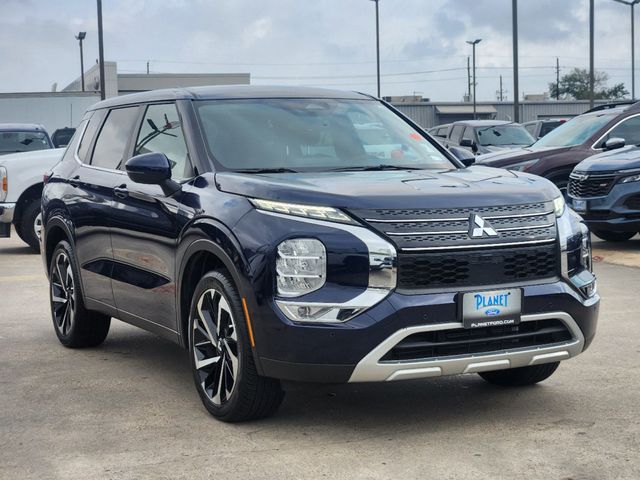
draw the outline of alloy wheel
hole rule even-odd
[[[42,213],[37,213],[39,214],[35,217],[33,227],[36,238],[40,239],[42,228]]]
[[[56,326],[62,336],[67,336],[75,320],[76,308],[75,285],[71,266],[69,258],[65,252],[62,251],[56,256],[53,269],[51,273],[51,295],[52,309]]]
[[[220,406],[229,400],[236,385],[239,363],[239,349],[236,325],[233,314],[227,300],[221,292],[215,289],[208,289],[199,297],[193,323],[192,352],[198,380],[202,389],[213,404]]]

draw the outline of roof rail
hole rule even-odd
[[[623,100],[625,101],[613,102],[596,106],[583,113],[588,113],[616,108],[628,105],[628,109],[640,109],[640,102],[633,100]]]

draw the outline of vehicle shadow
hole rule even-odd
[[[270,418],[242,425],[259,425],[278,429],[287,427],[297,430],[321,426],[326,429],[324,439],[333,430],[344,431],[345,427],[363,433],[363,429],[374,435],[396,434],[419,427],[428,430],[440,427],[452,428],[466,425],[507,424],[523,421],[523,417],[530,416],[532,424],[536,424],[535,418],[564,418],[570,416],[575,400],[569,391],[550,387],[551,379],[547,384],[515,389],[497,387],[486,383],[477,374],[451,377],[386,383],[348,384],[323,384],[282,382],[286,395],[280,410]],[[107,340],[101,349],[102,357],[114,356],[126,361],[128,373],[134,378],[155,371],[154,377],[174,394],[180,396],[179,402],[197,410],[189,414],[201,419],[211,418],[201,406],[193,384],[187,352],[173,343],[144,332],[137,332],[126,335],[117,334]]]
[[[34,256],[39,254],[28,246],[16,246],[12,245],[4,248],[0,248],[0,255],[4,254],[9,255],[32,255]]]

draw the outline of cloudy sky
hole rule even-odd
[[[149,60],[151,72],[251,72],[252,83],[329,86],[375,93],[375,5],[369,0],[103,0],[106,60],[117,60],[120,72],[144,72]],[[501,73],[507,98],[512,99],[511,48],[511,0],[380,0],[382,95],[422,94],[435,100],[460,100],[467,87],[466,60],[471,48],[464,40],[482,38],[477,51],[478,100],[495,100]],[[91,65],[98,56],[95,0],[0,0],[0,92],[48,91],[55,81],[61,89],[78,76],[79,56],[75,33],[86,30],[85,65]],[[556,57],[560,58],[561,71],[588,66],[588,0],[520,0],[520,91],[528,93],[542,93],[555,78]],[[610,0],[596,0],[596,67],[609,73],[610,84],[624,82],[630,91],[630,8]]]

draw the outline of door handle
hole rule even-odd
[[[121,185],[113,189],[114,195],[119,198],[124,198],[128,197],[128,191],[126,187],[126,183]]]
[[[69,180],[69,184],[74,187],[79,187],[80,185],[80,176],[78,175],[77,175]]]

